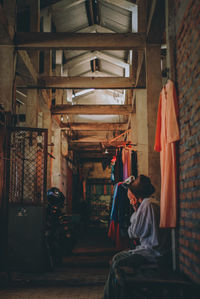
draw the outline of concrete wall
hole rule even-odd
[[[1,60],[0,71],[0,103],[6,112],[7,111],[14,112],[13,102],[13,90],[14,70],[15,66],[14,65],[14,47],[7,47],[1,46],[0,49],[0,56]]]
[[[104,170],[103,170],[101,162],[85,162],[83,165],[83,176],[85,176],[87,178],[93,178],[97,179],[99,178],[110,179],[111,175],[111,168],[108,168],[108,167]]]

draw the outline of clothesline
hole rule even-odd
[[[117,136],[109,141],[107,142],[110,143],[118,139],[122,136],[131,131],[131,129],[129,129],[127,130],[121,134]]]

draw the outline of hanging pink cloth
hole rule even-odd
[[[179,130],[177,120],[178,110],[176,93],[174,83],[169,79],[167,83],[163,88],[160,94],[158,111],[155,144],[154,149],[160,153],[161,177],[161,188],[160,211],[160,227],[167,228],[171,228],[176,227],[177,211],[177,185],[176,162],[176,158],[175,141],[180,140]]]
[[[123,148],[122,153],[123,170],[123,180],[127,179],[131,174],[131,153],[130,151]]]

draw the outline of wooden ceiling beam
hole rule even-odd
[[[71,89],[88,89],[92,88],[97,89],[134,89],[135,85],[135,81],[134,83],[131,78],[123,77],[65,77],[55,76],[51,76],[49,77],[43,77],[39,80],[37,85],[32,84],[28,85],[20,86],[17,87],[28,89],[46,89],[50,88]]]
[[[74,33],[56,32],[52,33],[46,32],[17,32],[15,35],[15,44],[18,49],[60,49],[83,50],[117,50],[140,49],[144,49],[146,45],[146,33],[128,33],[124,34],[120,33]]]
[[[74,131],[80,131],[78,130],[85,131],[122,131],[127,129],[127,123],[61,123],[60,127],[63,128],[70,129]]]
[[[133,113],[134,111],[131,105],[71,105],[56,105],[51,108],[52,114],[84,114],[88,115],[90,114],[97,115],[101,114],[102,115],[128,115],[129,113]]]
[[[70,139],[67,141],[74,143],[86,143],[84,142],[89,143],[87,142],[91,143],[95,142],[95,143],[97,142],[107,144],[107,141],[105,137],[103,136],[85,136],[87,137],[82,136],[81,137],[77,137],[77,139],[70,140]],[[122,139],[121,143],[121,145],[123,141]]]
[[[86,150],[88,151],[92,150],[93,151],[98,151],[102,149],[102,148],[105,149],[105,148],[109,149],[113,149],[117,147],[123,146],[129,143],[131,143],[131,141],[119,141],[117,140],[111,143],[111,144],[106,141],[105,142],[101,142],[102,145],[100,145],[100,141],[99,143],[97,139],[96,141],[91,143],[92,142],[77,142],[73,143],[73,140],[68,139],[69,145],[69,149],[71,149],[77,151],[81,150],[82,151]]]

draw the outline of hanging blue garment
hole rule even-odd
[[[115,242],[117,249],[121,250],[127,248],[128,248],[128,234],[127,230],[130,223],[129,218],[130,220],[130,205],[129,200],[127,196],[127,185],[122,182],[118,182],[114,187],[114,191],[113,198],[112,207],[110,215],[110,223],[108,235],[111,239]]]

